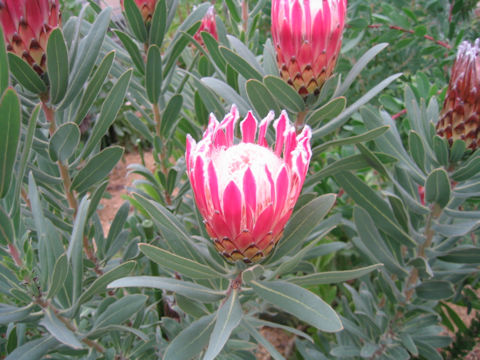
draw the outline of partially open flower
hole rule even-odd
[[[250,111],[241,124],[242,139],[238,143],[234,142],[235,124],[239,116],[236,107],[232,106],[231,110],[220,124],[211,114],[208,127],[202,139],[197,143],[188,135],[186,155],[187,171],[199,210],[203,217],[206,228],[218,251],[230,261],[242,260],[247,263],[259,261],[269,254],[282,235],[283,230],[290,217],[304,182],[311,156],[310,140],[312,131],[306,125],[298,136],[284,111],[275,122],[276,143],[274,148],[270,148],[266,139],[267,129],[274,116],[272,112],[259,124]]]
[[[194,39],[198,42],[203,46],[203,40],[201,36],[201,32],[207,32],[211,34],[217,41],[218,39],[218,35],[216,26],[215,11],[214,6],[211,6],[203,18],[200,26],[198,30],[194,36]]]
[[[46,57],[45,53],[47,42],[50,32],[60,24],[60,19],[59,4],[58,0],[0,0],[0,22],[3,29],[5,41],[7,45],[7,50],[14,53],[28,62],[33,69],[40,75],[46,70]]]
[[[150,22],[152,18],[154,13],[157,0],[134,0],[142,15],[143,19],[145,23]],[[121,5],[123,11],[124,9],[124,0],[121,0]]]
[[[452,68],[452,72],[440,119],[437,124],[437,134],[447,139],[451,145],[455,140],[460,139],[465,141],[468,148],[474,150],[480,146],[480,38],[478,38],[472,46],[469,42],[465,41],[459,46],[456,59]]]
[[[348,0],[272,0],[271,14],[272,22],[272,36],[277,55],[277,62],[282,78],[292,86],[304,97],[310,94],[318,94],[325,81],[329,78],[333,71],[341,48],[342,37]]]

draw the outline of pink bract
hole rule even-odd
[[[211,34],[217,41],[218,39],[218,35],[216,26],[215,11],[214,7],[212,6],[211,6],[203,18],[200,26],[194,37],[197,42],[203,46],[204,46],[203,40],[201,36],[201,32],[207,32]]]
[[[33,69],[39,74],[43,74],[46,69],[46,58],[45,53],[48,37],[51,31],[60,25],[59,0],[0,0],[0,22],[3,29],[5,41],[7,45],[7,50],[14,53],[28,62]]]
[[[451,145],[456,140],[462,140],[466,142],[467,148],[474,150],[480,147],[480,38],[477,38],[473,45],[466,41],[462,42],[459,46],[456,59],[452,69],[452,73],[437,127],[437,134],[447,139]]]
[[[317,94],[324,83],[333,72],[340,50],[347,6],[347,0],[272,0],[271,14],[272,24],[272,36],[277,55],[277,62],[282,78],[292,86],[304,97],[310,94]]]
[[[236,142],[234,137],[235,125],[239,117],[236,106],[232,106],[231,110],[220,123],[211,114],[208,127],[199,143],[187,135],[186,156],[187,171],[199,210],[204,219],[205,226],[218,251],[230,261],[242,260],[247,263],[259,261],[269,254],[282,235],[283,230],[291,215],[306,176],[311,156],[311,149],[310,145],[311,131],[307,125],[300,134],[296,135],[295,128],[290,123],[286,112],[282,112],[273,125],[276,131],[276,140],[275,147],[270,147],[266,138],[268,128],[274,117],[273,111],[259,123],[250,111],[240,124],[242,139]]]

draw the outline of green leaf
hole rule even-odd
[[[295,113],[305,110],[305,103],[303,99],[294,88],[289,85],[282,79],[278,77],[272,75],[264,77],[263,81],[270,92],[276,99],[280,105]]]
[[[78,125],[82,122],[85,117],[96,99],[97,99],[103,84],[109,73],[115,57],[115,52],[111,50],[104,58],[98,67],[96,71],[89,82],[83,94],[80,105],[76,113],[74,122]]]
[[[238,106],[240,113],[247,113],[250,108],[249,104],[230,86],[226,83],[218,79],[211,77],[201,78],[201,82],[205,84],[220,96],[224,98],[227,103],[234,104]]]
[[[226,63],[223,57],[220,52],[218,43],[216,39],[209,33],[205,31],[201,33],[201,36],[206,47],[212,59],[220,70],[224,72],[225,71]]]
[[[49,299],[56,295],[63,286],[67,276],[69,270],[68,263],[68,259],[66,254],[62,254],[57,260],[55,264],[52,276],[51,275],[50,287],[47,294],[47,299]]]
[[[319,154],[323,152],[328,148],[332,146],[340,146],[352,144],[355,144],[372,140],[382,135],[389,130],[390,126],[387,125],[372,129],[362,134],[350,137],[337,139],[338,140],[332,140],[324,143],[315,147],[313,151],[314,156]]]
[[[286,360],[266,338],[258,331],[255,328],[249,321],[243,320],[241,326],[243,328],[256,340],[258,344],[262,345],[268,352],[271,357],[276,360]]]
[[[467,180],[478,174],[480,171],[480,157],[477,156],[456,170],[455,171],[452,175],[452,179],[456,181],[462,181]]]
[[[41,94],[46,92],[47,88],[45,84],[38,74],[31,68],[29,64],[19,57],[13,53],[9,52],[8,57],[10,69],[12,74],[21,85],[27,90],[36,94]]]
[[[408,141],[409,143],[409,151],[413,159],[420,169],[425,169],[425,150],[422,139],[419,134],[412,130],[409,133]]]
[[[124,0],[124,5],[125,15],[129,25],[133,33],[138,40],[143,43],[147,43],[147,30],[140,10],[136,4],[134,0]]]
[[[374,270],[378,269],[384,265],[382,264],[376,264],[365,267],[352,270],[340,271],[335,271],[311,274],[303,276],[298,276],[286,279],[288,282],[293,283],[300,286],[312,286],[322,284],[331,284],[343,282],[349,280],[356,279],[370,273]]]
[[[239,299],[239,291],[234,289],[226,301],[222,305],[217,312],[216,321],[213,331],[211,334],[207,350],[203,360],[213,360],[220,352],[229,338],[232,332],[239,324],[242,318],[243,314]]]
[[[153,104],[157,104],[161,91],[162,83],[163,79],[162,70],[162,61],[159,47],[155,45],[151,45],[148,50],[145,77],[145,82],[146,90],[149,101]]]
[[[269,112],[273,110],[275,114],[280,114],[280,109],[268,90],[263,83],[255,79],[251,79],[246,82],[246,90],[248,98],[259,116],[262,118],[266,116]]]
[[[118,80],[111,90],[103,103],[99,118],[96,121],[89,138],[82,153],[83,157],[84,158],[89,155],[105,134],[110,126],[112,125],[122,105],[131,77],[133,70],[127,70]]]
[[[68,85],[69,72],[68,53],[64,38],[60,28],[55,28],[48,37],[46,53],[47,67],[50,89],[50,96],[49,100],[51,104],[57,104],[62,100],[66,93]]]
[[[14,173],[14,166],[17,155],[18,145],[20,138],[21,118],[20,107],[20,103],[16,93],[12,88],[5,91],[5,92],[0,100],[0,128],[2,132],[2,136],[0,136],[0,199],[5,197],[10,187],[12,176]],[[17,181],[22,181],[22,179],[17,179]]]
[[[438,162],[443,166],[448,166],[449,154],[448,148],[449,149],[448,141],[440,136],[436,135],[433,139],[433,149],[436,156]]]
[[[155,6],[155,11],[152,18],[150,25],[149,36],[149,43],[154,44],[161,48],[166,30],[167,20],[167,15],[166,0],[158,0]]]
[[[47,329],[50,334],[54,337],[60,342],[74,349],[79,349],[84,348],[82,344],[73,332],[69,329],[68,329],[64,323],[60,321],[50,308],[46,308],[45,315],[39,323],[41,325]]]
[[[253,67],[245,60],[240,56],[231,50],[225,47],[221,46],[220,45],[219,50],[226,61],[240,74],[247,80],[251,79],[255,79],[261,81],[262,81],[262,75]]]
[[[161,131],[162,136],[166,139],[168,139],[172,137],[176,129],[178,123],[180,119],[179,115],[183,105],[183,95],[177,94],[170,98],[162,116]]]
[[[94,23],[92,24],[88,33],[80,42],[77,55],[76,55],[73,67],[70,72],[71,76],[67,92],[62,102],[59,107],[59,110],[64,109],[70,105],[72,101],[76,98],[83,88],[88,77],[94,67],[94,65],[99,53],[106,34],[106,32],[110,23],[110,16],[111,8],[107,6],[98,16]]]
[[[4,245],[4,246],[13,242],[15,238],[15,232],[12,220],[8,214],[5,211],[1,205],[0,206],[0,244]]]
[[[34,310],[36,305],[32,303],[24,307],[19,308],[17,307],[5,304],[0,304],[0,324],[7,325],[10,323],[20,321],[24,319]]]
[[[218,278],[222,275],[210,267],[189,259],[177,255],[160,248],[148,244],[142,243],[139,246],[141,252],[147,257],[158,264],[162,267],[178,272],[192,279],[211,279]]]
[[[224,298],[224,292],[219,292],[198,284],[186,281],[179,280],[172,278],[166,278],[154,276],[134,276],[130,277],[125,277],[114,281],[107,285],[109,288],[130,287],[145,287],[166,290],[189,298],[196,301],[205,302],[215,302],[223,298]]]
[[[139,72],[143,75],[145,74],[145,64],[137,44],[134,42],[130,36],[119,30],[114,31],[118,37],[127,51],[133,63]]]
[[[466,142],[460,139],[456,139],[453,143],[450,149],[449,162],[454,163],[460,160],[464,156],[466,149]]]
[[[463,264],[471,264],[475,265],[480,264],[480,248],[475,247],[471,246],[465,246],[467,247],[458,248],[451,250],[444,254],[437,257],[441,260],[454,263]]]
[[[346,103],[346,97],[338,97],[331,100],[320,108],[311,113],[308,117],[306,121],[312,128],[318,126],[321,122],[328,121],[336,117],[345,109]]]
[[[249,284],[255,293],[272,304],[304,321],[322,331],[329,332],[337,332],[343,329],[340,319],[333,309],[319,297],[313,293],[296,285],[283,281],[274,281],[270,282],[264,281],[260,282],[252,281]]]
[[[87,213],[89,201],[85,196],[81,201],[76,215],[67,253],[67,257],[72,266],[73,284],[73,290],[72,299],[74,303],[81,294],[82,290],[83,268],[83,239],[85,226],[87,219]]]
[[[389,45],[388,43],[381,43],[376,45],[371,48],[361,56],[351,69],[347,75],[344,81],[335,93],[334,97],[341,95],[347,91],[355,79],[360,73],[375,56]]]
[[[186,328],[181,331],[170,343],[166,349],[163,360],[189,360],[198,355],[208,343],[209,337],[214,328],[215,320],[214,313],[203,317],[193,322]]]
[[[291,253],[296,248],[300,248],[307,237],[327,214],[335,203],[336,197],[334,194],[326,194],[314,199],[297,211],[295,212],[285,228],[283,237],[279,242],[277,248],[272,257],[268,259],[268,263],[273,263],[282,259],[286,255]]]
[[[415,241],[403,229],[395,220],[393,212],[388,205],[378,194],[362,181],[352,174],[348,172],[345,172],[334,175],[339,185],[342,186],[347,193],[355,202],[369,213],[377,227],[388,233],[393,238],[407,247],[411,247],[416,245]]]
[[[428,175],[425,186],[425,201],[432,203],[437,203],[443,209],[448,203],[450,199],[450,183],[447,172],[443,169],[439,168],[434,170]]]
[[[9,69],[8,60],[5,41],[4,40],[4,34],[3,29],[4,28],[0,27],[0,97],[4,92],[9,84]]]
[[[7,356],[5,360],[40,360],[46,354],[53,349],[58,345],[58,341],[54,337],[50,336],[45,336],[28,342],[18,347],[11,353]]]
[[[68,122],[63,124],[59,127],[57,129],[51,138],[49,144],[49,154],[52,161],[59,161],[63,163],[74,153],[80,140],[81,132],[80,134],[80,129],[76,123]]]
[[[403,74],[399,73],[390,76],[379,83],[372,88],[368,91],[359,99],[354,103],[347,108],[339,115],[324,125],[317,129],[313,131],[312,135],[313,139],[318,139],[336,130],[346,123],[352,114],[358,110],[359,108],[367,103],[374,97],[398,78]]]
[[[455,294],[455,292],[450,282],[441,280],[429,280],[425,281],[416,287],[415,289],[417,296],[427,300],[440,300],[449,298]]]
[[[368,253],[367,254],[374,258],[375,261],[380,261],[392,272],[399,275],[405,275],[406,271],[398,262],[393,255],[378,231],[376,225],[368,213],[361,208],[355,206],[353,214],[356,227],[362,243]],[[360,243],[355,242],[355,246]]]
[[[88,190],[92,186],[104,179],[111,171],[122,157],[124,150],[118,146],[113,146],[105,149],[90,159],[74,178],[71,185],[71,189],[82,193]]]
[[[127,295],[111,304],[101,313],[97,316],[95,320],[93,325],[93,329],[97,329],[111,325],[117,325],[122,323],[129,319],[131,316],[141,309],[142,309],[147,299],[147,296],[139,294],[135,294],[133,295]]]

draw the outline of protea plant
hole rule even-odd
[[[197,42],[203,46],[203,40],[201,36],[201,32],[207,32],[211,34],[217,41],[218,39],[218,35],[216,26],[215,11],[214,6],[211,6],[208,10],[203,18],[200,26],[194,37]]]
[[[452,72],[447,92],[439,120],[436,127],[438,135],[447,139],[451,145],[455,140],[460,139],[465,141],[467,148],[474,150],[480,146],[480,38],[478,38],[473,45],[466,41],[462,42],[459,46],[456,59],[452,68]]]
[[[0,21],[3,29],[5,41],[7,45],[7,50],[14,53],[28,62],[33,69],[42,76],[46,69],[46,57],[45,53],[47,42],[50,32],[60,24],[59,0],[0,0]]]
[[[187,137],[186,160],[188,174],[199,210],[204,219],[206,229],[216,248],[228,261],[258,262],[269,254],[282,235],[283,230],[291,215],[305,179],[311,156],[310,139],[312,130],[306,125],[298,136],[284,111],[274,123],[276,134],[276,143],[274,148],[269,147],[266,138],[267,129],[274,116],[272,112],[259,124],[250,111],[240,125],[242,138],[238,143],[234,142],[235,124],[239,116],[236,107],[232,106],[231,110],[220,123],[211,114],[208,127],[198,144],[189,136]]]
[[[272,26],[272,36],[277,55],[277,62],[281,77],[292,86],[304,97],[310,94],[318,94],[323,84],[333,72],[341,46],[344,25],[347,5],[347,0],[272,0],[271,12]]]
[[[146,23],[150,22],[152,18],[154,13],[157,0],[134,0],[142,15],[144,22]],[[124,0],[121,0],[121,5],[123,11],[124,9]]]

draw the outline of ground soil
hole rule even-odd
[[[120,206],[126,201],[121,197],[128,194],[128,188],[132,186],[133,181],[141,176],[134,174],[129,174],[127,168],[129,164],[142,164],[141,158],[138,153],[126,153],[121,162],[119,162],[110,175],[110,181],[107,190],[111,197],[102,199],[99,214],[105,234],[108,234],[109,228]],[[288,357],[291,353],[293,349],[295,337],[284,330],[265,327],[261,331],[262,335],[283,355]],[[467,314],[467,308],[451,304],[450,305],[460,317],[464,321],[468,327],[475,313]],[[147,151],[144,155],[145,166],[152,171],[155,169],[155,165],[152,153]],[[263,346],[259,346],[256,354],[257,360],[269,360],[271,357]],[[469,353],[465,360],[480,360],[480,344],[477,344],[475,348]],[[454,338],[455,334],[449,333]]]

